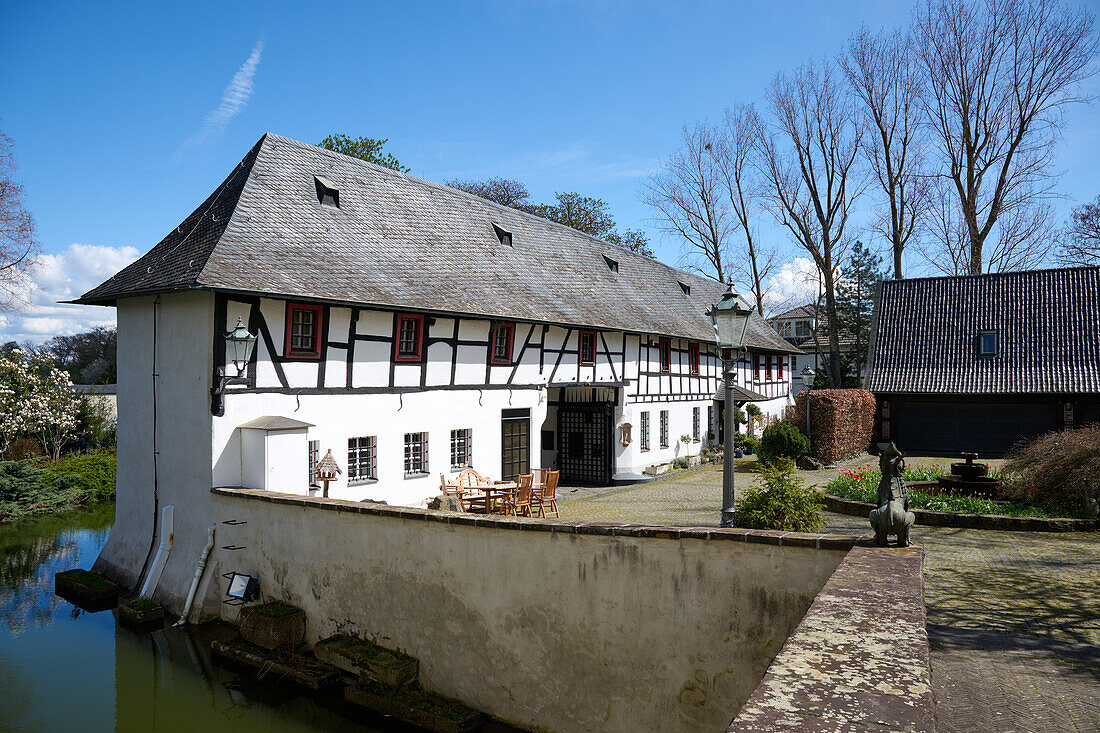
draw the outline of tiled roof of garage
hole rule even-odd
[[[1100,393],[1100,267],[1080,267],[1037,271],[884,281],[880,286],[874,315],[866,387],[877,393],[1013,394],[1038,393]],[[978,338],[981,331],[995,331],[998,335],[998,355],[983,358],[978,352]]]
[[[706,309],[721,298],[725,285],[681,271],[565,226],[446,187],[298,141],[267,133],[204,204],[147,254],[77,301],[111,305],[118,297],[186,288],[220,289],[297,298],[668,335],[710,341],[715,337]],[[745,344],[757,350],[799,353],[755,314]],[[339,207],[320,204],[314,177],[322,177],[339,189]],[[512,246],[502,243],[494,226],[512,234]]]

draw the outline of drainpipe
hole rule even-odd
[[[208,539],[196,566],[194,575],[189,590],[184,609],[179,619],[174,626],[181,626],[187,623],[195,596],[206,567],[207,562],[214,545],[216,525],[210,525],[208,528]]]
[[[170,552],[174,538],[173,527],[173,505],[167,505],[161,510],[160,533],[160,540],[158,549],[152,565],[150,568],[140,592],[140,597],[151,598],[156,588]]]

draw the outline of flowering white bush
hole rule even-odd
[[[33,433],[54,461],[59,459],[63,446],[74,438],[82,396],[75,392],[68,374],[43,357],[31,357],[21,350],[14,349],[0,355],[0,451],[7,449],[20,434]]]

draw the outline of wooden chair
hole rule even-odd
[[[533,475],[527,474],[518,477],[518,487],[509,496],[505,504],[505,514],[509,514],[515,516],[532,516],[533,486]]]
[[[548,471],[545,480],[541,485],[533,497],[533,504],[537,505],[538,516],[542,517],[546,517],[546,507],[549,506],[550,510],[554,512],[555,516],[560,517],[556,502],[556,492],[558,485],[560,475],[560,471]]]
[[[467,468],[460,472],[456,482],[456,490],[464,511],[470,513],[489,513],[489,508],[487,500],[480,487],[490,484],[489,478],[482,476],[472,468]]]
[[[534,478],[534,485],[537,491],[546,481],[546,478],[551,469],[548,468],[539,468],[535,469],[532,469],[531,472]]]

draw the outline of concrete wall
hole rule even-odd
[[[554,731],[719,730],[728,724],[845,553],[842,549],[779,545],[781,534],[738,530],[611,529],[605,526],[437,513],[241,490],[218,490],[214,496],[217,516],[248,521],[245,525],[220,530],[218,546],[231,542],[246,548],[235,552],[216,550],[217,573],[233,570],[258,576],[264,596],[287,601],[306,610],[310,642],[337,632],[361,634],[418,657],[424,687],[522,726]],[[224,593],[224,581],[217,577],[208,602]],[[238,609],[221,605],[221,617],[232,621]],[[803,535],[804,545],[822,541]]]
[[[164,576],[174,589],[185,583],[205,542],[211,480],[211,426],[209,382],[212,365],[212,293],[188,292],[119,300],[118,307],[118,431],[116,519],[111,535],[94,568],[131,586],[137,580],[151,546],[155,506],[175,506],[175,543]],[[154,426],[154,399],[157,407]]]

